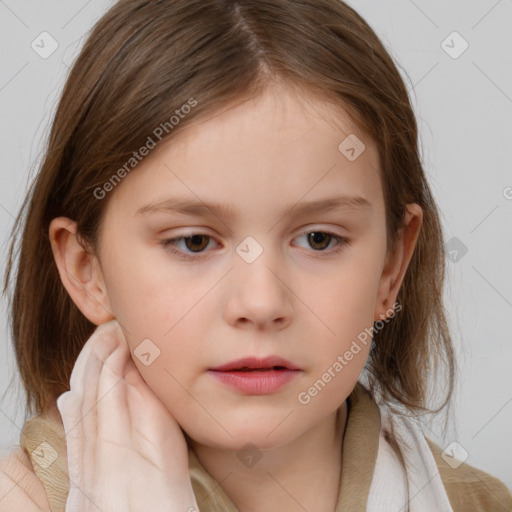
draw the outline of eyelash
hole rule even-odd
[[[175,245],[177,241],[192,238],[193,236],[200,235],[208,237],[210,240],[214,238],[205,233],[201,233],[192,233],[191,235],[178,237],[162,240],[161,243],[165,250],[171,253],[178,255],[181,259],[189,261],[201,259],[206,256],[204,252],[194,253],[188,253],[179,249],[176,249]],[[312,252],[322,253],[326,252],[330,254],[337,254],[344,250],[345,246],[347,246],[349,242],[347,238],[335,234],[329,231],[312,230],[304,232],[298,236],[302,236],[314,233],[319,233],[331,236],[338,244],[331,250],[317,250]]]

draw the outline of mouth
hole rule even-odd
[[[294,380],[300,376],[302,370],[291,362],[278,356],[256,357],[253,356],[240,359],[209,369],[208,373],[224,386],[238,393],[246,395],[270,395],[285,387]]]
[[[275,367],[258,368],[254,368],[244,367],[239,369],[235,369],[227,370],[228,371],[239,372],[243,372],[264,371],[275,371],[288,370],[288,368],[281,366],[273,366]]]
[[[248,357],[230,362],[210,369],[210,371],[225,372],[249,372],[280,371],[301,370],[296,365],[278,356],[269,356],[264,358],[254,357]]]

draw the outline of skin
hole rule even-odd
[[[50,239],[63,284],[84,315],[97,326],[115,318],[122,327],[134,361],[145,382],[190,437],[193,450],[204,467],[221,485],[241,511],[301,510],[323,511],[335,509],[341,472],[341,438],[347,419],[347,398],[354,387],[368,357],[369,343],[305,406],[296,397],[311,387],[373,322],[390,314],[421,229],[422,211],[417,204],[409,204],[396,252],[386,248],[384,199],[379,174],[379,160],[375,144],[343,111],[303,91],[278,86],[206,120],[192,124],[172,140],[158,147],[110,193],[97,253],[89,255],[77,241],[75,221],[62,217],[51,221]],[[206,373],[209,368],[247,356],[281,355],[303,370],[286,386],[273,394],[258,396],[235,392]],[[186,216],[164,211],[137,216],[140,207],[170,195],[226,203],[237,213],[233,218]],[[285,215],[288,205],[340,195],[363,196],[372,206],[367,209],[345,208],[305,215]],[[194,256],[194,249],[204,253],[187,262],[161,245],[164,239],[203,233],[209,237],[187,245],[183,239],[174,247]],[[356,134],[367,148],[352,162],[337,147],[349,134]],[[160,356],[146,367],[132,352],[147,337],[160,349]],[[264,251],[249,264],[235,250],[247,236],[252,236]],[[260,460],[249,468],[236,455],[248,442],[257,447]],[[338,254],[336,239],[327,237],[315,242],[306,233],[331,232],[348,240]],[[335,429],[336,411],[340,412],[341,432]]]

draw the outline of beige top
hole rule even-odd
[[[51,512],[63,512],[69,490],[64,429],[58,409],[54,406],[51,410],[28,421],[24,425],[17,451],[13,452],[10,466],[6,466],[1,477],[7,476],[11,483],[23,473],[22,482],[17,486],[23,490],[27,503],[37,500],[36,492],[41,492],[40,486],[30,485],[30,478],[37,476],[44,486]],[[341,478],[336,511],[365,512],[377,455],[380,426],[380,413],[377,405],[367,390],[358,383],[348,398],[348,415],[343,442]],[[512,512],[512,495],[503,482],[487,473],[465,463],[454,469],[445,462],[441,456],[442,449],[426,437],[435,458],[441,478],[454,512]],[[200,512],[239,512],[221,486],[206,472],[193,451],[189,449],[189,470],[192,484]],[[0,490],[0,509],[4,511],[2,499],[9,489],[4,485]],[[21,509],[11,507],[12,511]]]

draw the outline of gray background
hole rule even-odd
[[[442,212],[442,219],[451,254],[447,262],[446,306],[461,368],[461,376],[455,399],[456,421],[446,439],[439,438],[440,428],[435,421],[427,427],[426,435],[444,447],[456,440],[468,454],[466,462],[497,476],[512,490],[512,444],[510,437],[512,422],[512,263],[512,30],[512,0],[449,1],[445,0],[351,0],[350,4],[373,26],[398,64],[409,87],[421,130],[422,155],[432,188]],[[0,199],[0,235],[2,239],[2,273],[5,268],[7,244],[13,220],[41,156],[42,138],[46,135],[65,77],[85,34],[113,2],[104,0],[0,0],[0,36],[2,52],[0,71],[1,146]],[[21,387],[17,377],[7,325],[6,302],[4,298],[1,311],[0,368],[0,392],[4,391],[13,376],[13,387],[0,404],[0,452],[5,454],[18,440],[23,417]],[[58,49],[45,60],[30,45],[45,30],[58,42]],[[460,56],[465,40],[469,46]],[[464,39],[451,35],[456,30]],[[51,48],[47,39],[44,48]]]

